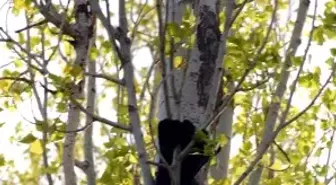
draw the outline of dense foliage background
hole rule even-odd
[[[0,78],[0,184],[6,185],[19,184],[64,184],[64,165],[76,166],[77,184],[139,184],[144,166],[138,154],[144,148],[148,156],[148,161],[155,161],[156,148],[155,143],[157,119],[155,114],[161,106],[157,103],[164,65],[161,59],[169,58],[171,67],[178,71],[186,70],[193,55],[192,51],[197,35],[198,18],[194,15],[192,6],[185,6],[182,22],[168,22],[162,28],[162,22],[168,21],[164,1],[137,0],[99,1],[101,14],[92,13],[83,17],[78,7],[87,1],[66,1],[9,0],[0,4],[1,73]],[[219,138],[224,144],[231,142],[229,169],[224,179],[215,180],[209,175],[208,184],[240,184],[238,180],[249,169],[260,176],[244,180],[241,184],[286,185],[301,184],[328,185],[336,182],[336,148],[333,144],[336,127],[336,80],[335,75],[336,61],[336,0],[274,0],[236,0],[226,44],[226,51],[223,62],[223,93],[232,99],[226,106],[231,105],[233,119],[231,137]],[[307,16],[297,18],[299,7],[303,2],[309,5]],[[226,19],[226,12],[221,9],[218,14],[221,32]],[[268,119],[275,112],[269,111],[276,101],[280,107],[275,116],[273,122]],[[133,99],[138,107],[139,123],[132,111]],[[279,101],[274,96],[280,88],[284,91]],[[64,154],[74,151],[69,164]],[[272,131],[278,132],[270,140],[264,139]],[[262,152],[261,145],[268,141],[269,149]],[[136,139],[141,130],[144,140]],[[127,58],[134,65],[134,71],[127,62]],[[89,62],[84,65],[81,61],[80,56]],[[261,159],[252,164],[261,152]],[[77,107],[78,117],[74,116],[76,110],[70,107]],[[68,141],[74,148],[68,151]],[[288,73],[288,79],[284,79],[283,73]],[[83,27],[82,32],[72,31]],[[89,38],[81,37],[84,31]],[[177,49],[182,53],[172,55]],[[154,173],[155,165],[149,165]],[[158,12],[163,19],[158,21]],[[212,160],[211,165],[216,165],[216,160]],[[102,14],[106,18],[102,25]],[[302,34],[296,30],[302,27]],[[273,124],[270,128],[267,120]],[[111,37],[116,38],[112,43]],[[86,79],[85,85],[81,84]]]

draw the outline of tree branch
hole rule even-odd
[[[125,86],[125,84],[124,80],[120,80],[111,76],[106,74],[90,73],[86,73],[84,74],[90,76],[104,79],[109,81],[120,85]]]
[[[71,102],[75,104],[80,110],[89,116],[91,116],[93,119],[93,121],[98,121],[114,127],[127,131],[131,131],[132,129],[130,127],[122,125],[122,124],[111,121],[107,119],[93,114],[86,109],[78,102],[72,97],[70,97]],[[80,131],[84,130],[89,126],[91,125],[87,125],[82,128],[78,130]],[[72,130],[74,131],[66,131],[69,132],[77,132],[77,130]]]
[[[65,15],[62,15],[57,12],[56,8],[52,5],[51,1],[46,4],[43,4],[41,0],[41,4],[37,3],[37,1],[35,0],[33,0],[34,3],[38,8],[40,12],[48,22],[50,22],[57,27],[61,29],[63,33],[70,36],[74,38],[76,37],[76,32],[75,25],[73,24],[69,24],[66,20],[65,22],[66,18]],[[71,0],[67,0],[69,1]]]

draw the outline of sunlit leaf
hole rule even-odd
[[[35,141],[31,143],[30,148],[30,152],[31,152],[35,154],[39,154],[39,155],[43,153],[42,145],[41,144],[40,140],[35,140]]]

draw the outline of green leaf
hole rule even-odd
[[[39,155],[43,153],[42,145],[41,144],[40,140],[35,140],[35,141],[31,143],[30,148],[30,152],[36,154],[38,154]]]
[[[220,134],[218,137],[218,141],[219,145],[223,147],[224,146],[227,144],[228,140],[227,136],[224,134]]]
[[[89,57],[91,61],[96,61],[96,60],[98,57],[99,56],[99,52],[97,48],[95,47],[91,47],[89,54]]]
[[[22,138],[19,142],[27,144],[32,143],[37,139],[34,135],[30,134],[26,135],[23,139]]]
[[[1,154],[0,155],[0,167],[5,165],[6,159],[5,161],[5,157]]]
[[[100,179],[98,180],[101,182],[105,184],[108,184],[113,182],[113,180],[111,174],[112,172],[109,166],[110,165],[108,165],[102,175]]]
[[[325,39],[323,35],[323,27],[319,26],[321,27],[316,28],[314,32],[313,31],[313,35],[312,39],[318,43],[320,45],[322,45],[325,41]]]
[[[31,37],[30,42],[32,48],[36,46],[41,43],[41,40],[39,36],[33,36],[35,37]]]
[[[334,56],[335,58],[336,54],[336,48],[331,48],[330,51],[333,57]]]
[[[132,154],[130,154],[129,157],[129,161],[134,164],[138,164],[138,161],[136,157]]]
[[[301,56],[295,56],[297,57],[292,57],[292,62],[295,66],[299,66],[302,62],[303,61],[303,57]]]
[[[167,26],[167,31],[169,35],[170,36],[174,38],[175,40],[175,42],[179,42],[183,37],[184,32],[181,28],[181,26],[176,23],[168,23]]]
[[[320,147],[315,151],[314,156],[315,157],[320,157],[322,153],[322,150],[325,148]]]

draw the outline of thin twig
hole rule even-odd
[[[43,20],[38,22],[30,25],[28,25],[25,27],[21,29],[15,31],[15,33],[19,33],[28,29],[42,25],[47,23],[49,22],[45,19]]]
[[[114,127],[127,131],[131,131],[131,128],[129,126],[125,126],[119,123],[114,122],[99,116],[93,114],[88,111],[78,102],[74,98],[70,97],[71,102],[73,102],[75,106],[79,108],[81,111],[90,116],[93,118],[93,121],[98,121]],[[71,130],[70,132],[72,132]]]
[[[214,122],[219,119],[219,118],[225,111],[227,106],[229,105],[238,89],[240,88],[245,79],[249,73],[255,66],[256,65],[258,60],[268,41],[268,39],[272,30],[274,21],[276,20],[277,4],[276,2],[274,9],[272,13],[272,17],[265,37],[261,45],[251,63],[250,66],[245,72],[239,81],[237,85],[233,90],[233,91],[226,96],[224,98],[223,103],[220,107],[218,113],[211,118],[204,126],[204,128],[208,127],[208,126],[213,124],[213,122]]]
[[[120,85],[122,86],[126,85],[125,84],[124,80],[120,80],[112,77],[112,76],[105,74],[99,74],[95,73],[97,74],[85,73],[83,74],[90,76],[104,79]]]
[[[306,107],[306,108],[301,111],[301,112],[294,116],[286,122],[284,124],[280,125],[279,126],[277,130],[281,130],[282,129],[288,125],[296,120],[308,111],[315,103],[315,102],[322,93],[328,84],[334,76],[335,75],[336,65],[336,61],[333,65],[333,68],[331,74],[322,87],[317,94],[313,99]]]

